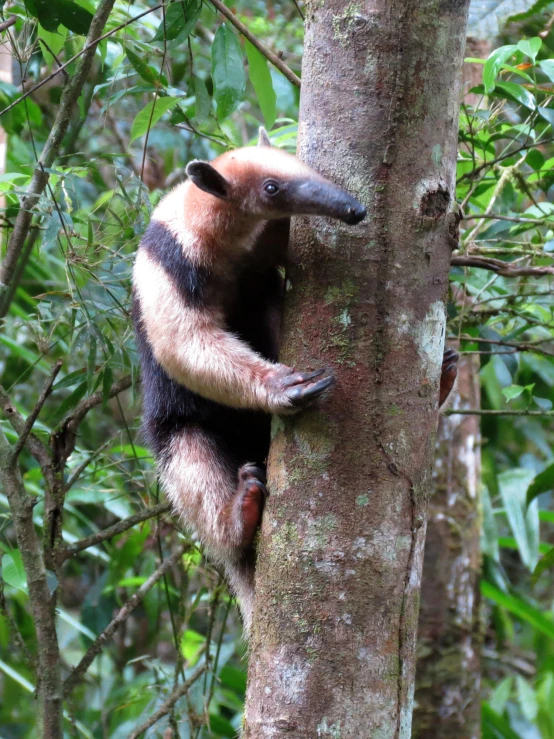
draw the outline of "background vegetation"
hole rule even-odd
[[[140,434],[140,390],[136,351],[129,318],[131,260],[151,211],[164,192],[183,177],[184,165],[192,158],[212,158],[229,147],[251,144],[260,123],[270,129],[273,144],[295,151],[303,10],[290,0],[270,4],[240,0],[227,20],[218,0],[189,0],[167,4],[116,1],[111,11],[58,153],[44,170],[49,175],[1,300],[0,366],[1,386],[0,453],[8,470],[19,464],[25,494],[33,501],[31,516],[44,548],[48,588],[56,599],[58,645],[67,696],[63,729],[68,736],[124,738],[130,736],[233,737],[240,724],[246,677],[245,649],[237,614],[218,572],[204,560],[197,544],[169,514]],[[554,739],[553,501],[554,299],[550,292],[554,243],[554,3],[522,3],[520,15],[505,21],[483,70],[483,81],[461,113],[458,190],[462,213],[460,246],[453,259],[449,336],[481,361],[483,456],[483,736]],[[43,147],[59,125],[63,88],[76,73],[96,5],[92,0],[27,0],[1,4],[0,20],[16,19],[1,35],[13,59],[13,82],[0,82],[0,123],[9,137],[5,173],[0,174],[0,237],[5,252]],[[35,736],[37,639],[25,569],[15,536],[12,477],[0,492],[0,736],[4,739]],[[473,35],[488,34],[489,10],[474,8]],[[237,17],[263,45],[261,52],[237,30]],[[267,49],[273,50],[281,71],[267,61]],[[498,16],[504,3],[484,4]],[[149,729],[144,724],[159,710],[159,720]]]

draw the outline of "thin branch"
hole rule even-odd
[[[542,141],[534,142],[530,142],[503,154],[489,161],[483,163],[471,171],[461,175],[457,180],[456,184],[459,184],[466,179],[475,179],[480,173],[482,171],[488,167],[491,167],[504,160],[528,149],[548,144],[554,142],[554,137],[551,137]]]
[[[17,22],[17,18],[15,15],[11,15],[9,18],[4,21],[0,23],[0,33],[6,30],[12,26]]]
[[[554,267],[545,266],[525,267],[521,267],[513,266],[508,262],[502,260],[480,256],[454,255],[451,259],[451,266],[464,266],[480,268],[494,272],[500,276],[511,277],[531,276],[542,277],[540,276],[554,275]]]
[[[49,378],[33,409],[27,418],[25,424],[13,449],[11,458],[12,465],[17,459],[22,450],[44,404],[51,392],[53,384],[63,364],[63,360],[58,360],[55,364],[52,370]]]
[[[540,411],[518,410],[493,410],[471,409],[466,409],[462,410],[458,409],[451,409],[444,412],[442,415],[452,416],[450,415],[463,415],[486,416],[523,416],[546,417],[550,417],[554,416],[554,411]]]
[[[481,214],[468,214],[463,216],[461,220],[474,220],[483,219],[502,220],[511,222],[529,224],[544,225],[548,220],[547,216],[543,219],[537,219],[514,216],[510,216],[494,213],[483,213]]]
[[[62,426],[71,428],[75,430],[82,421],[88,412],[97,405],[101,404],[104,398],[103,392],[98,391],[78,403],[71,415],[67,417]],[[131,386],[132,382],[131,375],[126,375],[118,381],[112,384],[108,396],[109,398],[113,398]]]
[[[0,385],[0,407],[12,427],[17,433],[21,435],[25,427],[25,419],[17,410],[3,387]],[[27,438],[27,445],[32,455],[39,463],[43,469],[49,466],[51,462],[51,456],[47,446],[42,443],[34,434],[30,433]]]
[[[129,735],[129,739],[137,739],[162,718],[169,713],[177,701],[186,694],[194,683],[201,675],[207,671],[208,666],[205,664],[198,667],[187,681],[174,689],[169,697],[155,713]]]
[[[219,0],[210,0],[211,4],[255,47],[263,55],[294,85],[300,89],[301,84],[301,80],[276,54],[258,40],[238,18]]]
[[[84,471],[91,463],[95,459],[112,443],[115,437],[113,436],[102,444],[95,450],[89,454],[85,460],[79,465],[67,482],[65,486],[66,491],[71,489],[81,476]]]
[[[134,515],[122,520],[106,529],[89,536],[66,547],[63,553],[63,559],[70,558],[79,552],[91,547],[97,545],[126,531],[138,524],[149,519],[167,512],[171,509],[171,504],[165,503],[146,509]]]
[[[60,425],[59,429],[52,435],[52,444],[54,455],[55,465],[58,469],[62,467],[65,462],[74,450],[76,441],[78,428],[88,412],[93,408],[101,404],[104,399],[104,392],[98,391],[80,401],[70,415],[65,418]],[[132,383],[131,375],[126,375],[111,386],[108,396],[111,399],[130,387]]]
[[[27,191],[20,201],[20,207],[10,239],[5,257],[0,269],[0,295],[6,291],[13,276],[19,257],[29,233],[34,209],[47,186],[49,179],[49,171],[57,156],[79,98],[93,62],[100,36],[116,0],[101,0],[91,23],[80,62],[72,79],[64,88],[55,121],[44,146]],[[68,62],[57,69],[58,73],[67,66]],[[19,102],[27,95],[18,98]]]
[[[227,143],[222,139],[215,138],[214,136],[207,134],[196,129],[189,123],[188,125],[182,124],[175,124],[175,127],[186,131],[194,134],[211,141],[221,146],[227,147]]]
[[[182,543],[174,554],[163,562],[149,578],[144,582],[133,596],[129,599],[110,623],[89,648],[84,656],[64,683],[64,695],[67,696],[82,679],[95,658],[102,650],[104,646],[130,614],[142,601],[146,595],[155,585],[179,560],[188,547],[188,543]]]
[[[553,357],[554,353],[552,353],[540,348],[537,344],[532,342],[522,343],[513,342],[477,337],[473,337],[469,335],[461,335],[458,337],[450,337],[450,339],[459,339],[465,341],[485,344],[496,345],[504,347],[512,347],[519,351],[530,351],[540,353],[546,356]],[[549,341],[552,339],[547,339],[544,341]]]

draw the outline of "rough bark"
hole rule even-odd
[[[350,191],[369,207],[367,220],[352,230],[323,219],[299,219],[294,227],[286,304],[282,361],[304,369],[326,364],[334,369],[338,385],[318,409],[276,424],[269,463],[269,498],[260,538],[255,615],[244,732],[248,739],[333,737],[343,739],[410,737],[419,590],[425,531],[426,503],[430,485],[445,318],[444,303],[452,239],[456,221],[453,206],[460,78],[468,2],[462,1],[329,0],[308,3],[301,103],[300,157]]]
[[[440,419],[434,475],[434,493],[430,501],[421,595],[413,737],[424,739],[431,735],[437,739],[477,739],[480,735],[480,636],[479,619],[480,527],[479,506],[480,462],[480,420],[478,416],[451,415]],[[452,405],[453,409],[479,408],[480,399],[479,366],[478,357],[464,357],[460,363],[457,393]]]

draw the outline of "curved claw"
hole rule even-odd
[[[448,348],[444,350],[443,359],[443,366],[447,362],[457,362],[459,358],[458,352],[452,348]]]
[[[305,387],[299,386],[294,387],[287,395],[292,405],[296,406],[314,399],[318,396],[333,384],[334,384],[334,379],[332,376],[328,376],[320,380]]]
[[[308,382],[324,374],[325,369],[322,369],[311,372],[307,372],[303,373],[301,372],[293,373],[284,377],[281,381],[282,386],[286,388]]]

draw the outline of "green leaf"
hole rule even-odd
[[[199,656],[200,651],[203,647],[206,641],[204,636],[197,632],[192,630],[186,630],[181,639],[181,651],[184,657],[189,663],[193,667]]]
[[[167,10],[165,18],[165,37],[168,41],[178,39],[179,43],[182,43],[192,31],[200,15],[202,6],[201,0],[187,0],[184,2],[179,2],[170,4]],[[164,25],[162,22],[153,40],[156,41],[163,41],[164,37]]]
[[[254,88],[264,119],[267,130],[271,129],[275,122],[276,114],[276,94],[274,90],[271,76],[266,58],[247,40],[245,45],[248,62],[249,73],[250,79]]]
[[[546,635],[551,639],[554,639],[554,623],[549,619],[539,610],[531,605],[521,598],[503,592],[487,581],[482,581],[480,587],[482,595],[491,600],[499,606],[504,608],[517,617],[529,624],[535,629]]]
[[[538,112],[544,120],[546,120],[550,125],[554,127],[554,109],[552,108],[539,107],[537,109]]]
[[[526,89],[521,85],[511,82],[504,82],[500,83],[497,83],[495,89],[496,91],[500,90],[508,94],[508,96],[514,99],[521,104],[530,109],[533,110],[537,107],[535,97]]]
[[[537,475],[533,479],[528,487],[526,495],[526,502],[529,506],[533,500],[543,493],[554,489],[554,464],[550,465]]]
[[[503,63],[517,50],[517,46],[513,45],[508,45],[500,47],[491,53],[491,54],[485,63],[483,70],[483,82],[485,89],[485,93],[489,94],[494,90],[497,76]]]
[[[38,18],[41,26],[48,31],[55,34],[60,24],[77,34],[82,35],[87,35],[93,15],[90,11],[78,4],[72,0],[24,0],[25,6],[30,15]]]
[[[482,704],[482,723],[484,732],[488,731],[488,735],[497,739],[522,739],[519,735],[511,729],[510,725],[504,718],[494,711],[485,700]],[[488,736],[485,732],[483,736]]]
[[[502,389],[502,393],[508,401],[512,400],[520,396],[524,392],[526,388],[524,386],[516,385],[512,385]]]
[[[545,163],[545,159],[543,154],[537,149],[531,149],[527,154],[525,161],[530,166],[536,171],[540,171]]]
[[[489,698],[489,703],[491,707],[497,714],[501,715],[504,711],[505,707],[511,696],[513,688],[513,676],[508,676],[499,682],[499,683],[494,689]]]
[[[216,714],[210,714],[209,719],[209,724],[210,734],[215,737],[225,737],[229,739],[234,739],[237,735],[237,729],[227,720]]]
[[[522,53],[529,57],[535,62],[538,53],[542,45],[542,40],[538,37],[532,37],[534,38],[520,40],[517,47]]]
[[[26,574],[23,565],[20,550],[14,549],[3,555],[1,564],[2,568],[2,578],[7,584],[18,589],[26,590],[27,582]]]
[[[539,708],[536,694],[533,688],[524,678],[517,674],[516,681],[518,700],[522,712],[527,720],[531,722],[535,721]]]
[[[203,80],[195,75],[193,79],[195,94],[195,112],[194,116],[197,122],[200,123],[204,122],[208,117],[211,110],[211,102],[209,94],[205,84]]]
[[[246,691],[247,678],[245,672],[229,665],[225,665],[221,670],[219,674],[219,678],[222,684],[232,689],[239,694],[244,694]]]
[[[243,97],[245,89],[245,76],[241,51],[237,36],[224,24],[217,29],[212,46],[212,76],[214,84],[214,95],[217,105],[217,118],[221,121],[230,115],[237,107]]]
[[[128,47],[125,47],[126,54],[132,66],[142,79],[156,86],[159,86],[159,76],[156,71]]]
[[[145,134],[147,130],[155,125],[159,121],[162,116],[181,100],[181,98],[175,97],[158,97],[149,103],[138,113],[133,122],[131,130],[130,142]]]
[[[87,381],[84,381],[66,398],[62,402],[53,412],[48,419],[49,425],[53,428],[57,426],[62,420],[77,404],[85,395],[87,391]]]
[[[526,505],[526,492],[533,477],[533,472],[527,469],[519,468],[514,468],[498,475],[497,479],[500,493],[513,534],[518,544],[519,552],[522,561],[530,570],[534,569],[537,563],[539,554],[539,525],[538,508],[535,503],[528,507]]]
[[[548,76],[550,80],[554,82],[554,61],[552,58],[547,60],[542,60],[539,62],[539,66],[544,73]]]
[[[532,576],[532,584],[534,585],[542,574],[548,569],[554,568],[554,547],[552,547],[539,561],[536,566]]]
[[[55,33],[48,31],[39,24],[38,31],[38,38],[44,58],[48,65],[51,66],[55,60],[52,54],[58,56],[64,45],[67,35],[67,29],[60,25]]]

